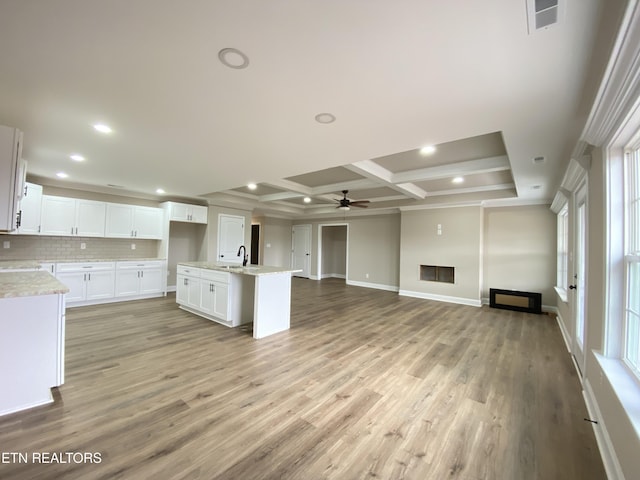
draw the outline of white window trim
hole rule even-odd
[[[558,272],[556,280],[557,284],[554,288],[559,297],[564,303],[568,303],[568,294],[567,290],[569,270],[568,272],[569,262],[569,235],[568,237],[569,227],[568,202],[565,201],[558,212],[557,217],[558,232],[557,239],[557,255],[559,255],[562,247],[563,247],[565,253],[563,258],[564,268],[560,268],[559,261],[556,267]],[[560,244],[560,222],[562,217],[565,217],[562,221],[564,225],[563,232],[563,245]],[[559,277],[561,270],[564,270],[564,282],[558,282]]]

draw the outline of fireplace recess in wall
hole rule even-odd
[[[498,289],[490,288],[490,307],[524,312],[541,314],[542,312],[541,308],[542,304],[540,293],[536,293],[510,290]]]
[[[444,283],[455,283],[455,268],[448,266],[420,265],[420,280],[427,281],[432,281]]]

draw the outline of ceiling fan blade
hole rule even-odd
[[[366,208],[369,206],[365,204],[353,203],[353,202],[349,205],[351,206],[359,208]]]
[[[368,200],[358,200],[354,201],[350,201],[351,204],[357,204],[366,203],[370,203],[370,201]]]

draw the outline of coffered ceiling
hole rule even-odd
[[[527,24],[527,0],[374,1],[310,0],[182,0],[65,0],[47,1],[1,0],[0,5],[0,123],[19,128],[25,132],[24,150],[30,180],[76,188],[156,199],[184,199],[252,209],[258,214],[301,216],[345,214],[335,208],[345,189],[350,200],[369,200],[368,209],[351,209],[348,214],[396,211],[401,208],[480,202],[550,202],[586,121],[625,2],[594,0],[560,0],[559,23],[530,33]],[[92,126],[99,123],[111,126],[111,133],[99,133]],[[429,156],[419,153],[426,144],[437,147]],[[82,155],[83,161],[70,160],[72,154]]]

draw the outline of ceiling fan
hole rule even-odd
[[[361,208],[367,208],[367,204],[371,202],[368,200],[350,201],[347,197],[348,190],[342,190],[343,195],[343,199],[333,199],[339,203],[339,204],[336,208],[345,210],[349,210],[351,206]]]

